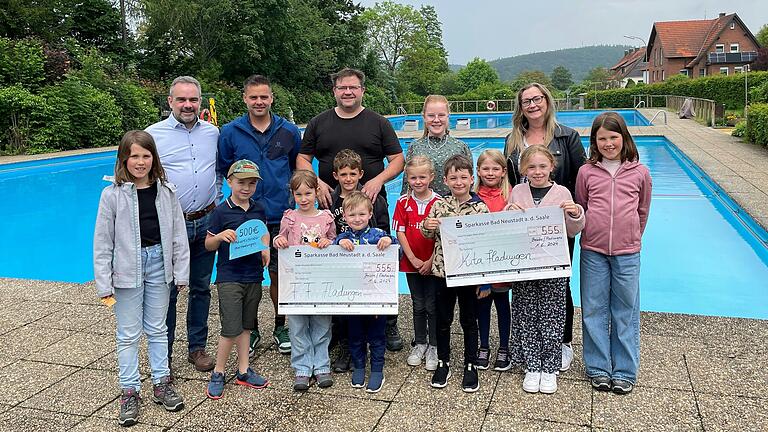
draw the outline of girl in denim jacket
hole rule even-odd
[[[174,281],[180,290],[189,283],[189,251],[184,218],[174,187],[167,182],[152,136],[143,131],[134,130],[126,133],[119,146],[112,185],[106,187],[101,194],[94,236],[94,272],[97,292],[103,303],[114,308],[117,324],[116,334],[119,377],[121,389],[119,424],[123,426],[133,425],[138,421],[140,380],[138,365],[139,340],[142,331],[146,334],[153,387],[153,401],[169,411],[178,411],[184,408],[183,400],[172,385],[168,361],[168,346],[166,320],[170,291],[169,284]]]

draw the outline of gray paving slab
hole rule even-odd
[[[0,306],[4,310],[14,310],[15,314],[3,314],[0,318],[0,334],[4,334],[45,317],[55,312],[57,306],[51,303],[38,301],[9,298],[3,300],[3,302]]]
[[[384,413],[388,406],[388,402],[349,397],[340,397],[332,399],[324,395],[308,393],[298,399],[291,409],[290,414],[280,417],[274,424],[274,429],[284,431],[297,431],[315,432],[319,430],[326,432],[365,431],[372,430]]]
[[[99,321],[107,318],[113,313],[102,305],[92,304],[72,304],[60,303],[54,312],[44,317],[36,322],[40,324],[52,329],[79,331],[94,324]]]
[[[629,395],[620,395],[604,392],[595,392],[592,406],[593,414],[593,426],[610,430],[634,430],[638,431],[657,430],[689,430],[694,431],[703,430],[701,424],[692,392],[688,392],[637,386]]]
[[[640,367],[638,374],[638,384],[644,386],[691,391],[691,386],[689,376],[685,361],[685,353],[691,349],[700,347],[700,343],[694,340],[683,338],[641,335]]]
[[[436,431],[479,431],[485,415],[481,410],[465,410],[453,408],[449,410],[442,406],[437,405],[431,406],[407,404],[396,402],[391,404],[379,421],[374,431],[379,432],[413,432]]]
[[[523,375],[503,373],[500,377],[498,384],[492,398],[488,413],[497,414],[519,419],[551,421],[573,425],[591,427],[591,411],[585,408],[591,405],[593,391],[588,381],[579,381],[564,379],[558,379],[558,391],[554,394],[545,394],[541,393],[533,394],[527,393],[522,389]],[[553,410],[554,405],[557,409]]]
[[[71,430],[77,424],[85,420],[85,417],[64,413],[52,411],[21,407],[17,406],[1,414],[0,415],[0,426],[3,431],[14,432],[63,432]]]
[[[700,349],[685,353],[693,387],[697,394],[704,393],[720,395],[745,396],[756,396],[765,398],[765,406],[768,407],[768,371],[765,367],[765,355],[748,351],[728,353],[719,348],[701,347]]]
[[[586,432],[592,430],[590,427],[550,421],[523,419],[496,414],[487,414],[481,430],[485,432],[527,431],[536,432],[554,431],[567,432]]]
[[[115,342],[114,338],[102,335],[87,333],[76,333],[66,338],[60,340],[37,352],[28,356],[28,359],[38,361],[62,365],[67,365],[84,367],[103,357],[109,353],[115,351]]]
[[[126,428],[119,425],[116,417],[113,419],[109,419],[98,417],[90,417],[76,425],[69,430],[72,432],[94,432],[111,431],[116,432],[120,431],[125,432]],[[161,432],[167,429],[167,428],[161,426],[146,424],[141,422],[130,427],[130,432]]]
[[[109,402],[118,397],[119,390],[117,374],[113,372],[83,369],[67,377],[34,396],[22,402],[20,406],[28,408],[48,407],[64,413],[89,416]]]
[[[703,425],[706,431],[764,431],[768,422],[768,401],[764,399],[730,396],[702,394],[697,394],[698,405],[701,412]]]
[[[73,334],[72,331],[52,329],[38,322],[34,322],[6,333],[0,336],[0,346],[2,346],[4,354],[15,361],[33,354],[38,351],[43,349],[61,339],[63,339]]]
[[[69,366],[55,365],[31,361],[21,360],[0,369],[0,381],[2,384],[2,390],[0,393],[0,403],[15,405],[29,398],[78,370],[78,368]]]

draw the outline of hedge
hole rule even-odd
[[[588,107],[592,107],[596,96],[598,108],[633,108],[633,95],[643,94],[658,95],[674,95],[694,97],[714,100],[717,103],[725,105],[726,109],[742,109],[744,105],[744,74],[735,74],[733,75],[716,75],[693,79],[676,80],[622,89],[601,90],[588,92],[585,101]],[[761,88],[768,80],[768,72],[750,72],[748,76],[748,82],[751,89]]]
[[[747,117],[746,133],[745,135],[746,139],[753,143],[768,146],[768,103],[756,103],[749,106]]]

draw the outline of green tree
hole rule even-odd
[[[498,74],[492,66],[485,60],[476,57],[457,73],[457,83],[459,91],[463,93],[477,88],[484,84],[493,84],[499,82]]]
[[[424,16],[412,6],[395,3],[391,1],[385,1],[377,4],[361,13],[361,21],[367,26],[367,42],[370,49],[377,53],[389,73],[394,75],[398,65],[402,62],[407,50],[413,47],[414,38],[418,33],[423,32],[426,26]]]
[[[593,91],[596,85],[598,89],[605,89],[610,88],[612,79],[611,80],[612,75],[610,71],[604,67],[600,66],[592,69],[583,80],[583,83],[588,84]]]
[[[510,85],[514,90],[516,92],[523,87],[531,83],[538,83],[550,88],[552,87],[552,83],[548,76],[544,72],[540,71],[523,71],[516,77]]]
[[[553,69],[550,77],[552,84],[556,89],[561,90],[565,90],[573,84],[572,74],[565,66],[559,65]]]
[[[442,33],[441,24],[433,6],[423,6],[420,10],[425,24],[423,31],[419,31],[414,34],[411,41],[411,46],[405,50],[402,62],[399,67],[396,76],[399,84],[406,91],[410,91],[423,95],[440,93],[442,76],[450,71],[447,60],[447,53],[442,44]]]
[[[755,36],[757,40],[761,47],[766,48],[768,48],[768,24],[764,24],[760,29]]]

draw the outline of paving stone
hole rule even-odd
[[[57,283],[52,289],[44,291],[40,297],[41,300],[58,303],[77,304],[102,305],[96,294],[95,282],[92,281],[85,284]]]
[[[37,352],[60,340],[68,337],[74,333],[73,331],[51,329],[39,323],[39,321],[24,326],[6,333],[0,337],[0,344],[3,348],[3,353],[13,360],[24,358]]]
[[[16,313],[10,314],[3,314],[0,318],[0,335],[20,327],[40,319],[52,313],[56,310],[57,305],[45,302],[7,298],[0,305],[1,310],[12,310]]]
[[[765,355],[748,352],[733,354],[725,354],[722,349],[702,347],[698,350],[692,351],[686,354],[686,359],[690,373],[693,387],[697,394],[702,393],[739,396],[745,396],[764,395],[768,394],[768,369],[759,365],[765,365]]]
[[[387,402],[346,397],[330,398],[324,395],[308,393],[296,401],[291,410],[291,415],[280,417],[274,425],[274,429],[284,431],[301,431],[314,432],[320,430],[324,432],[343,431],[361,431],[372,430],[384,413],[388,406]]]
[[[710,431],[757,431],[764,430],[768,422],[768,400],[762,399],[717,395],[697,394],[698,405],[700,409],[705,430]]]
[[[4,412],[9,410],[14,407],[10,406],[12,405],[8,405],[0,403],[0,414],[4,413]]]
[[[21,406],[29,408],[44,407],[52,407],[61,412],[87,416],[92,414],[103,406],[117,397],[119,393],[119,388],[117,374],[112,372],[84,369],[69,376],[33,397],[23,402]]]
[[[592,408],[593,412],[593,426],[615,430],[636,430],[640,431],[653,430],[702,430],[695,403],[693,393],[680,391],[636,386],[632,393],[625,395],[618,395],[611,393],[594,391]]]
[[[75,426],[70,430],[73,432],[93,432],[112,431],[116,432],[121,431],[125,431],[126,429],[118,424],[117,415],[116,415],[111,419],[96,417],[90,417]],[[130,432],[163,432],[166,428],[159,426],[142,423],[138,423],[130,427]],[[140,414],[140,420],[144,420],[145,413],[142,411]]]
[[[498,431],[502,432],[511,431],[539,431],[543,432],[556,430],[562,432],[586,432],[591,430],[589,427],[551,421],[533,420],[516,418],[497,414],[490,414],[486,416],[481,430],[484,432],[493,432]]]
[[[638,373],[638,385],[655,387],[690,391],[691,387],[684,357],[686,351],[699,344],[691,339],[643,335],[641,339],[640,360],[640,369]]]
[[[61,340],[29,356],[29,360],[35,360],[50,363],[65,365],[79,366],[84,367],[103,357],[107,354],[115,350],[115,339],[106,336],[89,333],[76,333],[66,338]]]
[[[465,410],[455,409],[447,410],[441,406],[414,405],[396,402],[391,404],[380,420],[374,431],[379,432],[412,432],[435,431],[479,431],[484,417],[483,410]]]
[[[498,381],[500,373],[496,372],[481,371],[479,375],[480,389],[474,393],[464,393],[461,387],[462,375],[461,362],[456,362],[451,367],[451,376],[446,387],[441,389],[432,388],[430,384],[432,373],[421,368],[415,368],[405,381],[401,389],[394,398],[394,402],[422,405],[434,405],[443,407],[447,410],[459,409],[470,410],[485,410],[488,406],[491,397]]]
[[[488,412],[531,420],[547,420],[581,426],[589,426],[591,421],[590,416],[590,411],[584,408],[591,405],[592,395],[592,389],[588,382],[563,379],[558,379],[558,389],[556,393],[550,395],[541,393],[533,394],[526,393],[522,388],[523,375],[502,374],[492,398]]]
[[[266,430],[275,429],[272,425],[281,417],[287,414],[296,415],[294,404],[301,395],[271,388],[255,390],[227,383],[222,400],[213,400],[207,399],[193,409],[176,424],[174,428],[193,430]],[[306,421],[305,416],[301,419]]]
[[[29,398],[79,369],[73,367],[21,360],[0,369],[0,380],[3,384],[0,394],[0,402],[12,405],[17,404]]]
[[[57,412],[26,408],[22,407],[14,407],[0,415],[0,423],[3,431],[32,432],[63,432],[71,430],[73,426],[86,419],[85,417]]]
[[[47,316],[36,322],[53,329],[58,329],[78,331],[90,326],[101,320],[106,318],[113,313],[104,306],[100,305],[67,304],[61,303],[55,312]]]
[[[197,406],[207,399],[205,391],[208,383],[197,380],[191,380],[175,379],[174,384],[178,393],[184,398],[185,408],[178,412],[168,412],[161,405],[155,404],[152,400],[153,388],[151,380],[148,379],[142,382],[141,391],[142,399],[140,403],[140,420],[142,423],[164,427],[169,427],[180,421],[184,417],[191,414]],[[93,416],[108,419],[113,419],[117,417],[120,408],[119,403],[119,398],[116,399],[94,413]],[[226,394],[225,397],[233,395]]]

